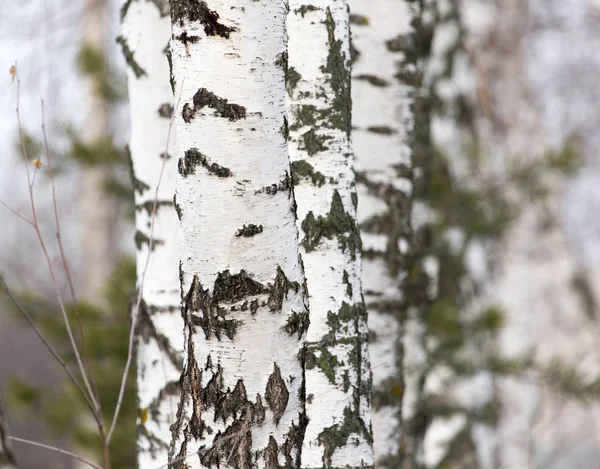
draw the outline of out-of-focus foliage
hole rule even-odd
[[[101,402],[104,425],[109,426],[113,416],[127,354],[130,321],[128,311],[135,285],[135,262],[125,257],[117,266],[105,291],[106,307],[99,307],[83,302],[78,304],[84,331],[87,350]],[[78,390],[70,381],[66,381],[62,387],[54,389],[33,386],[26,381],[14,379],[9,385],[7,391],[9,405],[24,412],[31,412],[43,420],[51,434],[68,434],[76,446],[94,454],[98,461],[102,461],[102,447],[92,415]],[[22,307],[31,314],[39,325],[44,335],[55,347],[78,379],[82,382],[77,366],[60,310],[56,304],[40,298],[33,291],[19,294],[19,301]],[[111,445],[111,467],[118,469],[128,469],[135,466],[136,410],[136,394],[134,373],[130,372],[119,419]],[[74,308],[71,303],[67,308],[72,329],[80,350],[82,349],[77,332]]]

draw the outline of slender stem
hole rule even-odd
[[[94,406],[99,417],[99,405],[97,400],[94,395],[88,379],[85,367],[83,363],[73,335],[66,310],[61,296],[56,277],[49,254],[42,236],[37,217],[36,207],[31,184],[31,177],[29,167],[29,163],[20,116],[19,104],[20,92],[20,81],[17,70],[16,74],[17,82],[17,100],[16,113],[20,140],[26,171],[30,200],[34,228],[43,251],[46,262],[48,266],[56,296],[60,308],[71,345],[90,398]]]
[[[159,175],[155,191],[151,219],[151,224],[148,247],[148,253],[142,273],[136,303],[132,313],[131,327],[129,337],[128,354],[126,363],[122,378],[120,390],[115,411],[109,432],[107,438],[107,444],[109,443],[114,432],[121,406],[128,374],[131,365],[137,320],[139,310],[143,296],[143,290],[145,278],[154,243],[154,230],[159,188],[163,175],[167,160],[169,143],[174,119],[181,100],[181,89],[177,101],[168,129],[165,148],[165,154]],[[181,88],[183,90],[183,82]]]
[[[44,103],[41,99],[41,116],[42,120],[41,125],[49,174],[52,189],[53,207],[56,229],[56,235],[63,266],[67,279],[74,310],[83,352],[84,361],[87,367],[87,371],[91,382],[93,392],[95,393],[99,416],[101,416],[101,405],[97,386],[94,377],[89,356],[87,345],[85,339],[77,300],[74,289],[74,284],[63,246],[58,211],[58,207],[56,197],[56,188],[52,164],[45,126],[44,107]]]
[[[0,203],[15,215],[27,223],[33,226],[33,222],[28,219],[22,215],[20,214],[4,202],[2,201],[0,201]]]
[[[7,438],[14,441],[46,449],[63,454],[80,461],[96,469],[104,469],[76,454],[56,447],[25,439],[11,436],[8,436]]]

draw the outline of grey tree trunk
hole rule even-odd
[[[2,404],[0,399],[0,469],[16,469],[16,464],[12,452],[8,439],[8,435],[6,417]]]

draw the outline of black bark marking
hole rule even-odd
[[[136,211],[146,211],[149,216],[151,216],[154,208],[154,200],[150,200],[140,204],[135,205]],[[156,200],[156,212],[158,212],[159,208],[165,206],[173,206],[173,202],[169,200]]]
[[[298,340],[305,334],[308,329],[310,323],[309,316],[309,312],[304,312],[298,313],[293,311],[287,320],[286,324],[283,328],[284,331],[291,335],[298,333]]]
[[[269,297],[267,303],[271,311],[281,311],[284,299],[287,298],[288,291],[292,289],[297,293],[300,288],[300,284],[297,282],[290,282],[285,275],[282,269],[278,265],[274,285],[271,287]]]
[[[317,11],[320,9],[315,6],[310,4],[304,4],[306,5],[302,5],[300,8],[293,10],[296,14],[300,13],[303,18],[307,12]]]
[[[352,77],[356,80],[366,81],[372,85],[374,86],[381,87],[385,87],[389,86],[389,82],[386,80],[377,76],[368,74],[362,74],[354,77]]]
[[[273,413],[273,418],[276,425],[278,424],[287,407],[289,399],[289,392],[283,379],[279,367],[274,363],[274,371],[270,376],[267,383],[265,393],[265,399]]]
[[[187,31],[183,31],[180,35],[174,37],[177,41],[178,40],[183,43],[187,50],[189,44],[192,44],[197,42],[201,39],[200,38],[199,36],[192,35],[188,35]]]
[[[383,135],[391,135],[397,133],[397,131],[396,130],[386,126],[373,126],[367,128],[367,131]]]
[[[216,114],[220,117],[226,118],[230,121],[235,121],[246,117],[246,108],[240,105],[229,103],[227,99],[219,97],[205,88],[200,88],[194,96],[192,105],[185,103],[182,110],[182,118],[186,123],[190,123],[198,111],[205,107],[208,107],[216,111]]]
[[[182,210],[181,205],[177,203],[177,198],[176,193],[173,197],[173,204],[177,214],[179,220],[183,219],[182,218]]]
[[[121,45],[123,55],[127,64],[133,71],[136,77],[139,78],[143,76],[147,76],[146,71],[135,61],[134,54],[129,47],[126,40],[123,36],[119,36],[116,38],[116,42]]]
[[[158,112],[159,116],[165,118],[170,119],[173,115],[174,110],[174,106],[170,103],[164,103],[159,107]]]
[[[284,176],[278,183],[274,183],[268,186],[262,188],[256,191],[255,190],[255,194],[265,193],[268,195],[274,195],[281,191],[286,191],[289,193],[292,186],[291,183],[291,179],[287,171]]]
[[[285,51],[278,54],[275,61],[275,65],[281,68],[283,69],[281,70],[287,71],[288,67],[288,53],[289,52]]]
[[[150,238],[146,234],[139,230],[137,230],[135,234],[134,239],[137,249],[140,250],[144,243],[150,245]],[[159,245],[164,244],[164,240],[154,239],[152,241],[152,250],[154,250],[158,244]]]
[[[186,18],[189,22],[200,22],[204,27],[204,31],[207,36],[219,36],[228,40],[231,33],[237,30],[233,27],[229,27],[219,23],[219,15],[214,11],[209,9],[205,1],[193,0],[172,0],[171,5],[172,19],[174,23],[178,22],[182,27]]]
[[[134,191],[139,193],[141,195],[151,187],[135,177],[135,173],[134,171],[132,158],[129,146],[127,144],[125,147],[125,152],[129,168],[129,172],[130,178]]]
[[[170,9],[169,4],[169,0],[148,0],[154,4],[159,11],[160,17],[165,17],[169,15]],[[126,16],[129,9],[131,5],[134,1],[140,1],[138,0],[127,0],[121,8],[120,13],[121,21],[123,21]]]
[[[151,339],[155,341],[158,347],[169,359],[174,366],[180,371],[183,367],[183,361],[181,355],[172,346],[168,338],[164,335],[158,332],[152,320],[146,303],[142,300],[140,305],[137,322],[136,329],[138,340],[142,340],[147,344]]]
[[[263,232],[263,226],[261,225],[247,224],[249,225],[243,225],[243,227],[236,232],[235,236],[238,237],[251,237],[255,236],[255,235]]]
[[[206,156],[201,153],[197,148],[190,148],[189,150],[185,151],[184,158],[181,158],[178,163],[178,171],[184,178],[191,174],[195,174],[196,168],[199,164],[206,169],[208,173],[222,178],[231,177],[233,173],[232,174],[231,170],[216,163],[210,163]]]

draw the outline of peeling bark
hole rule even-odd
[[[287,79],[289,127],[289,147],[298,213],[301,247],[306,272],[311,308],[311,322],[307,334],[306,383],[308,424],[302,455],[302,468],[360,468],[373,466],[373,458],[370,407],[371,375],[367,344],[367,319],[362,297],[360,256],[361,240],[356,221],[354,162],[350,139],[351,118],[349,13],[346,3],[340,0],[321,0],[308,5],[299,0],[291,0],[288,16],[289,52],[287,59]]]
[[[172,5],[171,69],[176,96],[181,95],[182,109],[175,114],[175,146],[173,154],[180,162],[175,204],[180,217],[181,264],[180,271],[185,338],[185,363],[181,377],[182,393],[172,434],[170,457],[178,468],[298,468],[306,421],[304,410],[304,337],[308,322],[307,295],[299,252],[287,148],[281,128],[285,128],[285,72],[280,63],[286,51],[285,12],[279,3],[248,0],[235,3],[224,1],[173,0]]]
[[[173,201],[177,163],[175,158],[167,158],[159,189],[155,215],[153,248],[145,275],[143,297],[137,323],[137,376],[139,411],[138,424],[138,466],[142,468],[166,465],[171,437],[170,427],[175,421],[179,391],[179,381],[183,360],[183,323],[180,312],[179,275],[178,271],[179,251],[177,244],[177,216]],[[163,164],[169,123],[173,112],[173,96],[168,81],[169,71],[164,49],[170,35],[170,23],[167,3],[142,0],[128,0],[122,8],[122,39],[138,68],[145,70],[143,74],[130,64],[128,71],[128,83],[131,119],[130,149],[134,176],[139,188],[135,193],[136,211],[136,235],[138,280],[144,271],[148,253],[150,229],[156,187]]]

